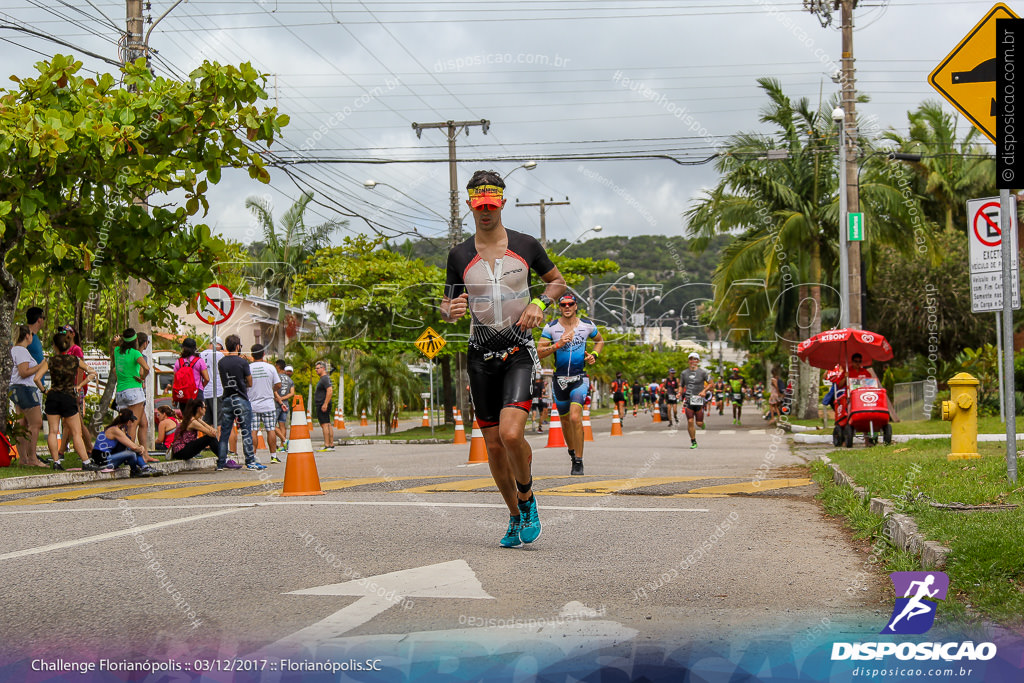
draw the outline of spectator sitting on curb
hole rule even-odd
[[[128,463],[132,476],[159,476],[164,473],[154,469],[147,464],[143,458],[147,451],[144,445],[137,443],[128,436],[124,428],[138,419],[131,408],[120,409],[118,416],[98,435],[92,451],[92,459],[97,462],[106,461],[106,465],[100,472],[110,473],[123,464]]]
[[[203,419],[206,412],[206,404],[202,398],[195,398],[185,403],[182,415],[182,419],[176,430],[171,436],[173,441],[169,449],[174,459],[179,460],[189,460],[197,456],[204,450],[209,450],[217,455],[219,448],[219,431],[208,424]]]

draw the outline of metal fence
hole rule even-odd
[[[894,396],[890,406],[891,411],[897,419],[904,421],[928,419],[931,417],[931,410],[936,401],[937,391],[936,381],[932,379],[921,381],[898,383],[894,385]]]

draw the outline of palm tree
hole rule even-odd
[[[308,259],[318,250],[328,245],[332,234],[337,230],[347,225],[347,221],[332,219],[318,225],[310,226],[305,223],[305,213],[308,205],[314,196],[312,192],[306,192],[282,215],[280,229],[275,224],[270,203],[265,197],[249,197],[245,204],[259,222],[263,230],[263,241],[253,245],[255,253],[251,274],[256,283],[263,286],[268,297],[276,299],[279,303],[276,348],[278,354],[284,354],[287,336],[285,332],[286,306],[292,297],[295,276],[306,269]]]
[[[393,420],[397,417],[402,406],[415,401],[419,394],[421,386],[420,381],[408,368],[404,361],[397,357],[387,357],[371,354],[361,354],[354,364],[354,374],[358,377],[361,389],[358,402],[354,409],[358,412],[365,409],[373,414],[378,435],[383,422],[385,434],[390,434]]]
[[[974,198],[996,195],[995,183],[996,171],[994,158],[982,145],[985,141],[976,127],[970,126],[962,138],[958,139],[958,116],[945,110],[938,101],[925,101],[914,111],[907,114],[909,126],[908,135],[904,137],[895,131],[887,131],[882,138],[897,144],[900,151],[921,154],[924,158],[912,165],[920,181],[916,190],[927,198],[923,203],[927,216],[945,229],[965,231],[967,227],[966,200]]]
[[[730,138],[715,164],[721,175],[718,185],[703,194],[683,215],[697,251],[704,249],[717,234],[733,235],[736,239],[724,249],[714,276],[717,330],[760,329],[775,337],[795,342],[821,332],[823,305],[838,306],[838,299],[829,295],[824,302],[822,287],[838,292],[838,264],[839,207],[837,153],[837,133],[829,104],[813,111],[805,97],[793,103],[783,91],[779,81],[763,77],[757,81],[770,100],[759,119],[776,129],[772,134],[741,133]],[[861,201],[866,223],[872,226],[871,239],[909,253],[913,246],[910,212],[897,185],[873,181],[862,186]],[[803,366],[800,376],[800,401],[805,414],[817,414],[817,372]],[[749,297],[737,283],[761,282],[766,294]],[[786,155],[768,154],[782,148]]]

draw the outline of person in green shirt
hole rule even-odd
[[[731,394],[731,399],[733,411],[733,421],[734,425],[741,425],[741,420],[742,406],[747,387],[745,379],[740,376],[739,372],[739,368],[735,367],[731,369],[731,374],[728,379],[728,383]]]
[[[130,408],[137,419],[126,426],[126,433],[131,440],[137,441],[139,425],[144,413],[146,396],[143,383],[150,370],[144,355],[139,351],[139,338],[134,328],[127,328],[122,333],[119,346],[113,353],[113,363],[116,375],[116,401],[118,409]]]

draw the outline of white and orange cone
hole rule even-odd
[[[359,426],[368,426],[368,421],[365,408],[363,409],[360,418]]]
[[[302,398],[297,395],[294,399],[291,426],[283,487],[281,496],[323,495],[314,456],[308,423]]]
[[[430,416],[427,408],[425,405],[422,418],[421,427],[430,427]]]
[[[345,430],[346,428],[342,411],[340,405],[336,410],[334,418],[334,429]]]
[[[614,414],[612,423],[610,436],[623,436],[623,433],[621,424],[621,420],[619,415],[617,410]]]
[[[563,448],[567,447],[562,430],[558,411],[556,406],[552,405],[550,413],[550,417],[548,437],[546,448],[550,448],[554,447]]]
[[[584,437],[584,441],[595,441],[595,440],[590,419],[589,403],[583,407],[582,424]]]
[[[473,427],[472,431],[468,464],[488,462],[488,456],[485,441],[477,420],[474,419]]]
[[[463,421],[460,413],[457,408],[454,415],[455,423],[455,431],[453,444],[466,444],[467,442]]]

